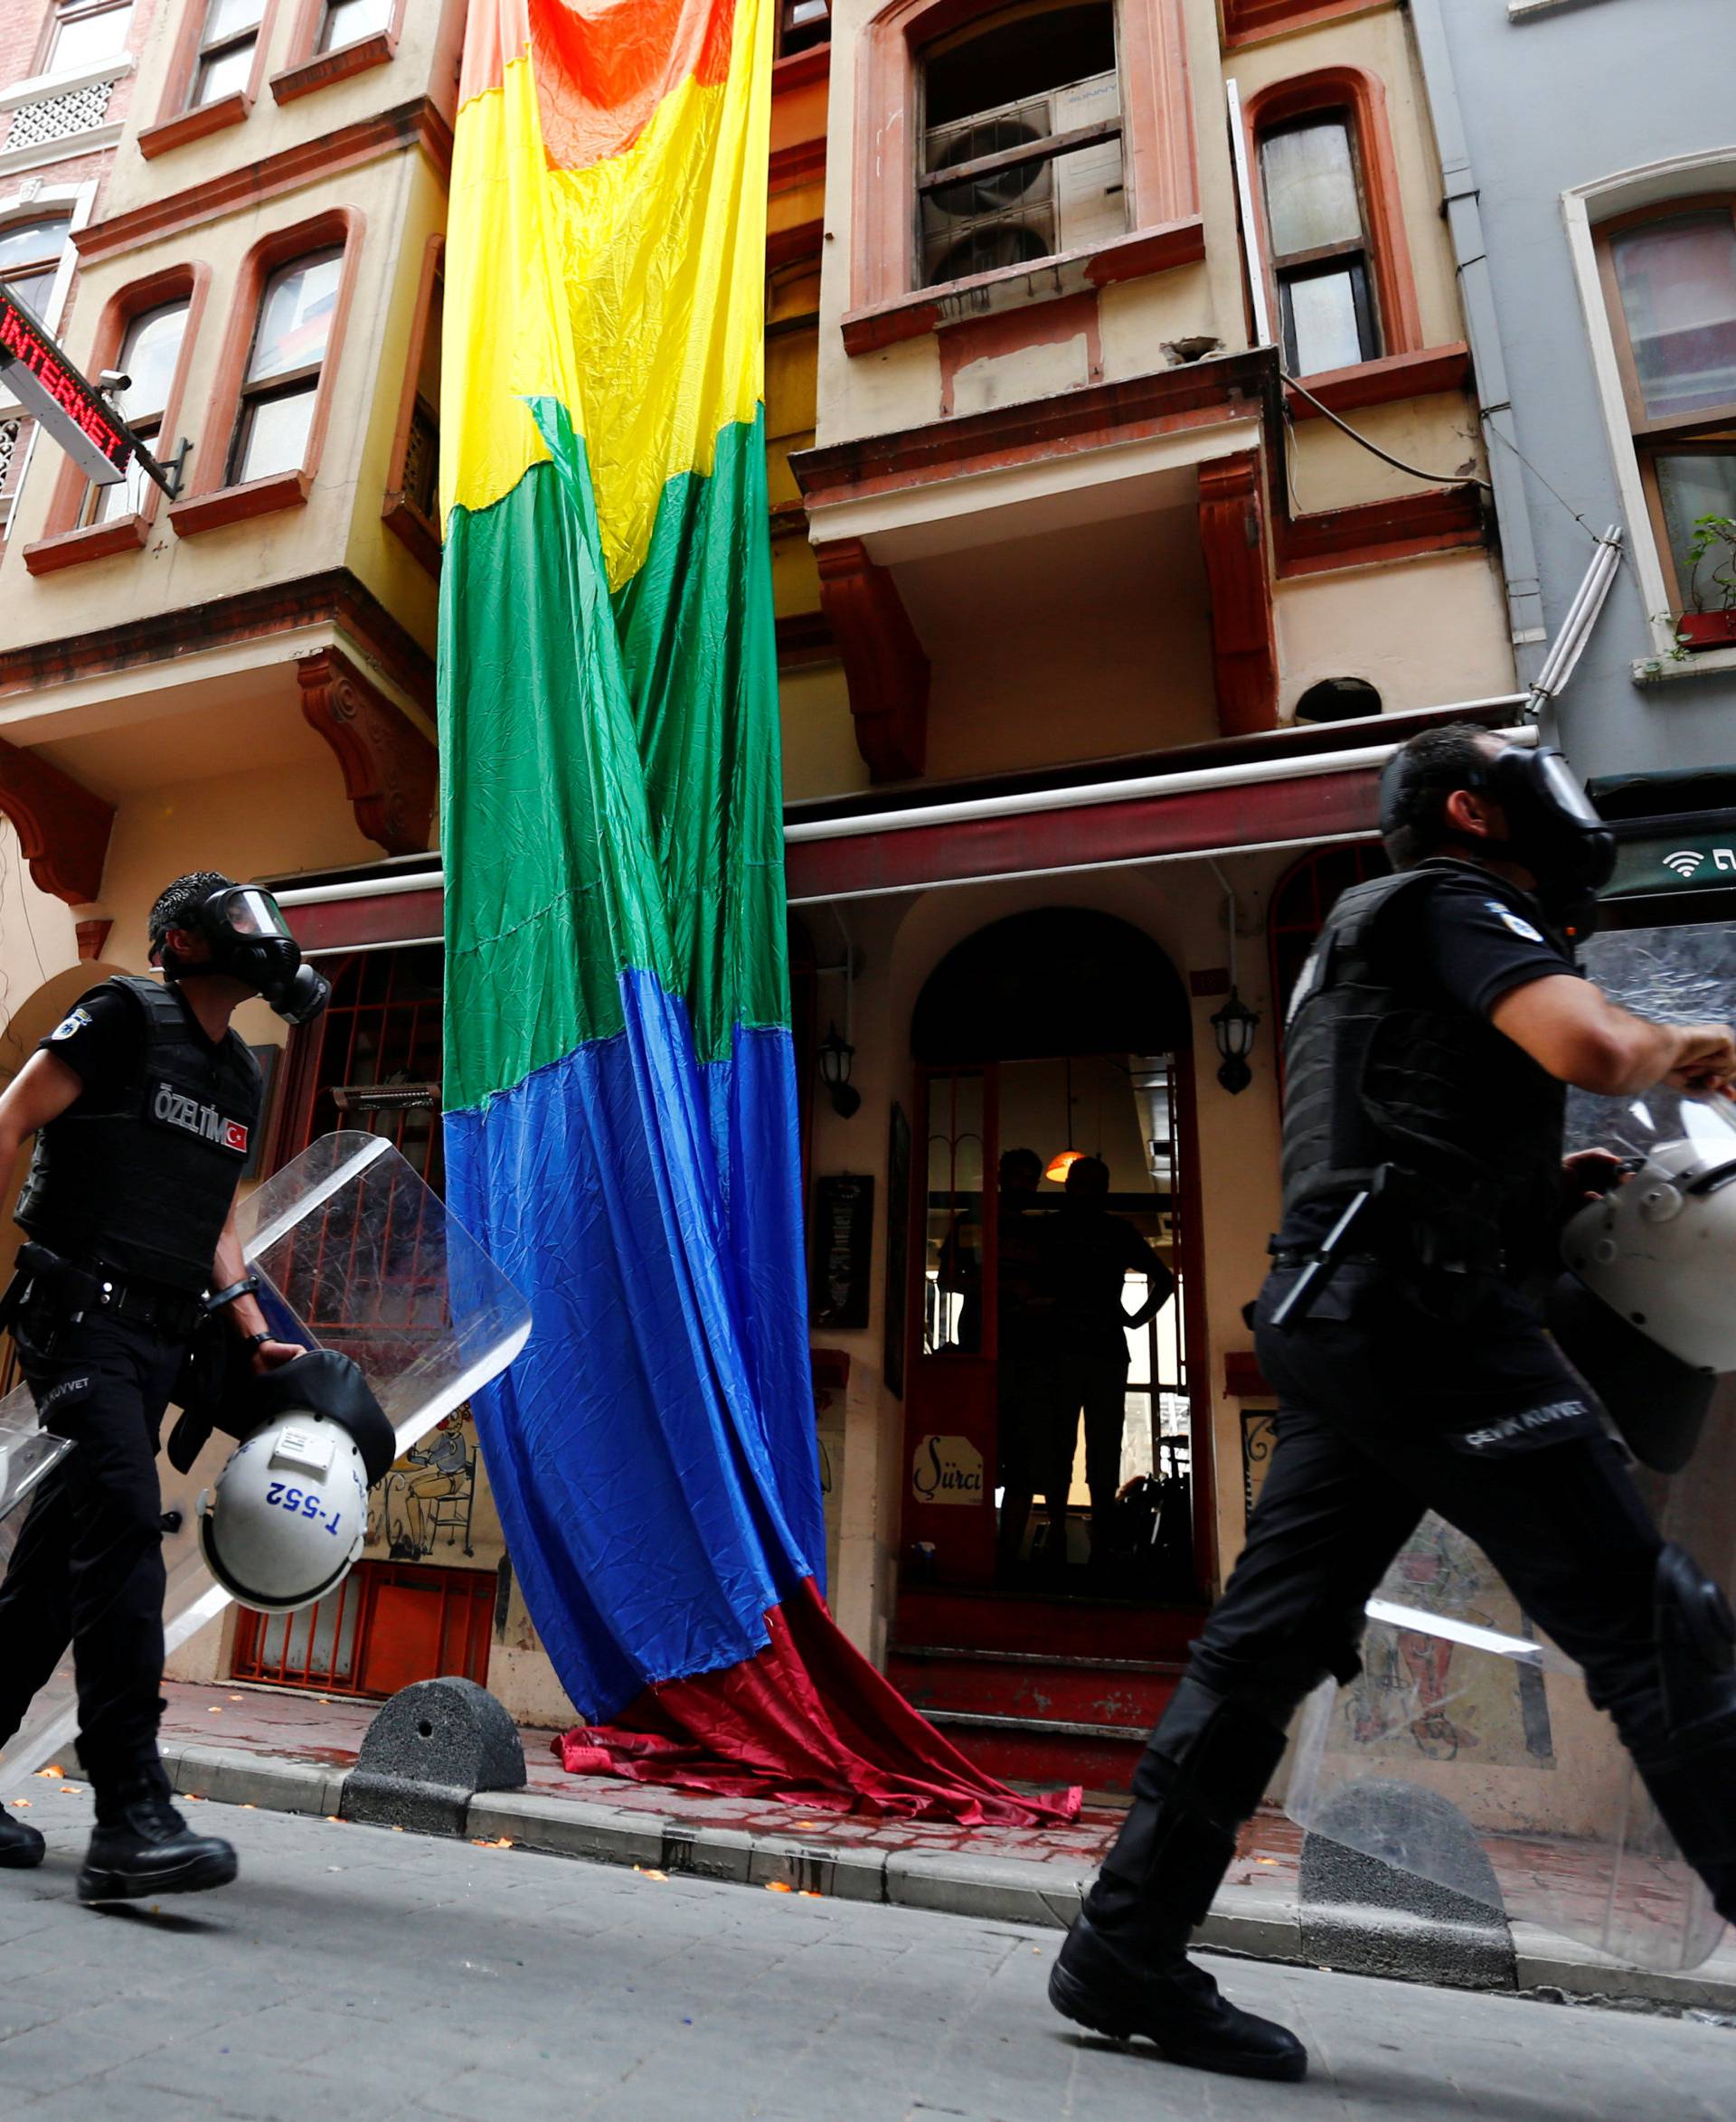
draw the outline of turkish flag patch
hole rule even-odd
[[[248,1151],[249,1130],[247,1127],[238,1122],[231,1120],[224,1123],[224,1146],[231,1151],[243,1155]]]

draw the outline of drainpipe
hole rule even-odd
[[[1410,0],[1409,8],[1442,167],[1444,204],[1466,318],[1497,523],[1515,665],[1521,682],[1531,686],[1539,675],[1548,633],[1522,466],[1509,445],[1517,441],[1478,199],[1442,14],[1442,0]]]

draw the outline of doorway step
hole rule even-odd
[[[1203,1618],[1203,1608],[1160,1608],[1087,1599],[1023,1597],[909,1587],[901,1593],[887,1674],[902,1693],[982,1768],[1005,1780],[1047,1785],[1078,1783],[1090,1792],[1125,1796],[1148,1733],[1170,1699]]]

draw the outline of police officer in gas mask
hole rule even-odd
[[[1260,1364],[1279,1396],[1276,1445],[1242,1553],[1136,1774],[1134,1804],[1052,1970],[1050,1998],[1065,2016],[1108,2033],[1148,2035],[1171,2061],[1253,2077],[1302,2078],[1307,2051],[1289,2032],[1233,2006],[1184,1953],[1281,1757],[1292,1712],[1321,1679],[1354,1677],[1364,1602],[1430,1507],[1482,1546],[1533,1619],[1582,1665],[1592,1701],[1609,1713],[1682,1851],[1736,1920],[1736,1686],[1728,1605],[1685,1553],[1661,1542],[1589,1387],[1543,1328],[1530,1287],[1552,1278],[1563,1217],[1614,1158],[1561,1159],[1565,1087],[1632,1096],[1660,1084],[1717,1096],[1736,1080],[1736,1041],[1724,1024],[1659,1025],[1624,1013],[1579,974],[1569,938],[1611,867],[1614,845],[1561,757],[1459,724],[1424,733],[1399,750],[1382,784],[1382,831],[1396,873],[1344,892],[1297,985],[1288,1020],[1282,1225],[1254,1316]]]
[[[226,1842],[193,1835],[172,1806],[158,1749],[165,1579],[156,1454],[161,1421],[195,1335],[228,1325],[236,1360],[262,1372],[303,1353],[271,1337],[232,1221],[237,1184],[260,1118],[260,1073],[230,1020],[238,1004],[258,994],[293,1023],[317,1014],[330,989],[301,956],[270,894],[205,871],[176,879],[151,910],[149,950],[165,980],[120,976],[88,991],[0,1097],[0,1171],[34,1135],[34,1156],[14,1215],[28,1237],[3,1309],[44,1427],[75,1444],[37,1491],[0,1591],[0,1740],[12,1733],[71,1643],[78,1686],[80,1757],[94,1794],[97,1823],[77,1890],[86,1901],[203,1890],[233,1879],[236,1856]],[[0,1867],[25,1868],[42,1861],[43,1838],[13,1814],[0,1811]]]

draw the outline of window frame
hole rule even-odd
[[[187,302],[187,316],[158,431],[178,441],[188,379],[211,283],[211,269],[201,262],[173,266],[118,290],[103,307],[93,336],[88,373],[96,375],[114,363],[132,324],[139,316],[179,299]],[[79,519],[90,483],[69,458],[61,464],[42,536],[23,550],[25,566],[34,576],[144,545],[166,498],[154,482],[146,482],[138,512],[99,523],[82,524]]]
[[[400,48],[409,0],[393,0],[386,26],[333,51],[320,49],[329,0],[301,0],[288,42],[288,57],[286,65],[270,78],[272,98],[281,105],[392,61]]]
[[[247,119],[259,99],[277,16],[278,0],[266,0],[255,38],[253,62],[246,86],[208,104],[194,107],[190,102],[204,46],[204,26],[209,12],[208,0],[186,0],[156,121],[142,129],[136,137],[139,152],[148,159]]]
[[[241,475],[261,408],[291,399],[309,398],[309,439],[303,447],[304,458],[311,446],[311,422],[320,397],[325,369],[330,355],[330,327],[318,359],[254,380],[247,373],[259,347],[265,309],[270,296],[292,274],[335,261],[341,287],[343,273],[343,247],[327,244],[305,251],[299,251],[275,266],[261,281],[224,460],[224,486],[236,487],[282,476],[282,468],[244,479]]]
[[[1684,194],[1650,203],[1599,222],[1592,234],[1605,321],[1618,377],[1630,444],[1671,615],[1678,616],[1689,609],[1688,587],[1680,580],[1655,460],[1664,455],[1736,456],[1736,397],[1717,407],[1675,416],[1656,416],[1646,410],[1615,264],[1614,240],[1637,227],[1722,209],[1736,230],[1736,190]]]
[[[438,473],[432,514],[423,511],[406,487],[405,479],[411,436],[421,395],[418,386],[437,294],[444,297],[444,235],[429,237],[423,254],[382,512],[383,523],[437,580],[443,562]]]
[[[1379,77],[1359,67],[1343,66],[1276,82],[1249,97],[1243,107],[1243,128],[1260,267],[1273,317],[1282,319],[1283,310],[1267,215],[1261,146],[1262,136],[1330,112],[1345,112],[1359,183],[1370,280],[1382,352],[1369,359],[1341,370],[1316,372],[1316,377],[1353,376],[1425,349],[1397,163],[1386,111],[1385,86]]]
[[[64,210],[70,214],[68,239],[61,250],[58,269],[42,319],[43,327],[52,336],[57,335],[78,265],[78,252],[73,240],[90,220],[97,191],[96,180],[75,185],[46,186],[30,196],[28,179],[21,188],[0,199],[0,229],[15,222],[40,220]],[[32,416],[0,382],[0,420]]]
[[[137,0],[57,0],[43,22],[32,78],[52,80],[60,72],[77,76],[90,69],[112,66],[127,58],[129,42],[124,36],[118,49],[107,59],[79,61],[56,70],[52,55],[60,31],[68,22],[93,18],[125,8],[129,16],[136,13]]]
[[[832,0],[825,0],[826,20],[824,34],[807,40],[792,47],[785,42],[789,28],[786,18],[796,0],[775,0],[774,41],[774,63],[829,48],[831,38]]]
[[[191,492],[169,505],[168,519],[179,536],[195,535],[241,520],[305,504],[318,475],[366,232],[366,220],[359,208],[338,207],[259,240],[242,263],[215,373]],[[265,291],[277,272],[299,259],[334,250],[342,254],[337,291],[301,467],[241,482],[230,476],[241,419],[245,373],[257,336]]]
[[[920,276],[924,241],[922,215],[925,195],[975,175],[989,175],[998,169],[1022,167],[1027,163],[1057,161],[1065,156],[1113,138],[1120,158],[1125,212],[1127,194],[1126,99],[1127,91],[1119,47],[1119,6],[1117,0],[1103,0],[1109,12],[1117,83],[1117,114],[1114,120],[1048,136],[1024,149],[1003,150],[951,168],[924,169],[923,165],[927,131],[927,63],[935,46],[951,37],[992,28],[999,15],[1021,13],[1019,0],[1001,0],[1001,5],[991,6],[949,31],[938,32],[912,52],[917,114],[911,144],[914,156],[911,187],[913,272]],[[913,277],[912,291],[957,286],[971,274],[937,282]],[[1069,253],[1063,249],[1023,262],[1017,269],[1033,269]],[[1054,12],[1064,10],[1074,0],[1053,0]],[[1058,81],[1055,90],[1074,85]]]
[[[206,36],[206,29],[217,0],[198,0],[199,26],[195,33],[192,61],[183,96],[183,110],[204,109],[225,100],[225,97],[212,98],[209,104],[192,101],[199,85],[201,74],[208,61],[247,44],[250,49],[253,62],[249,69],[250,79],[257,71],[260,43],[268,26],[269,7],[261,4],[259,16],[254,24],[214,40]]]
[[[1347,106],[1324,107],[1267,121],[1258,130],[1255,146],[1260,213],[1268,231],[1266,266],[1274,300],[1283,353],[1298,376],[1336,372],[1302,368],[1297,339],[1293,303],[1285,298],[1294,286],[1348,270],[1352,280],[1352,299],[1361,352],[1357,362],[1335,367],[1363,366],[1383,358],[1387,351],[1373,262],[1367,185],[1354,110]],[[1280,256],[1272,242],[1265,148],[1272,139],[1337,121],[1345,136],[1358,218],[1357,238]]]
[[[928,334],[949,319],[949,306],[964,316],[1060,298],[1201,260],[1204,246],[1194,110],[1188,75],[1183,0],[1115,0],[1127,228],[1125,233],[1059,256],[1043,269],[1042,287],[1031,288],[1029,265],[1004,268],[948,283],[920,284],[914,204],[920,136],[919,80],[921,52],[939,38],[1005,10],[1008,0],[887,0],[863,32],[851,152],[854,202],[848,308],[841,322],[845,350],[854,356]],[[887,167],[903,170],[900,184],[884,182]]]

